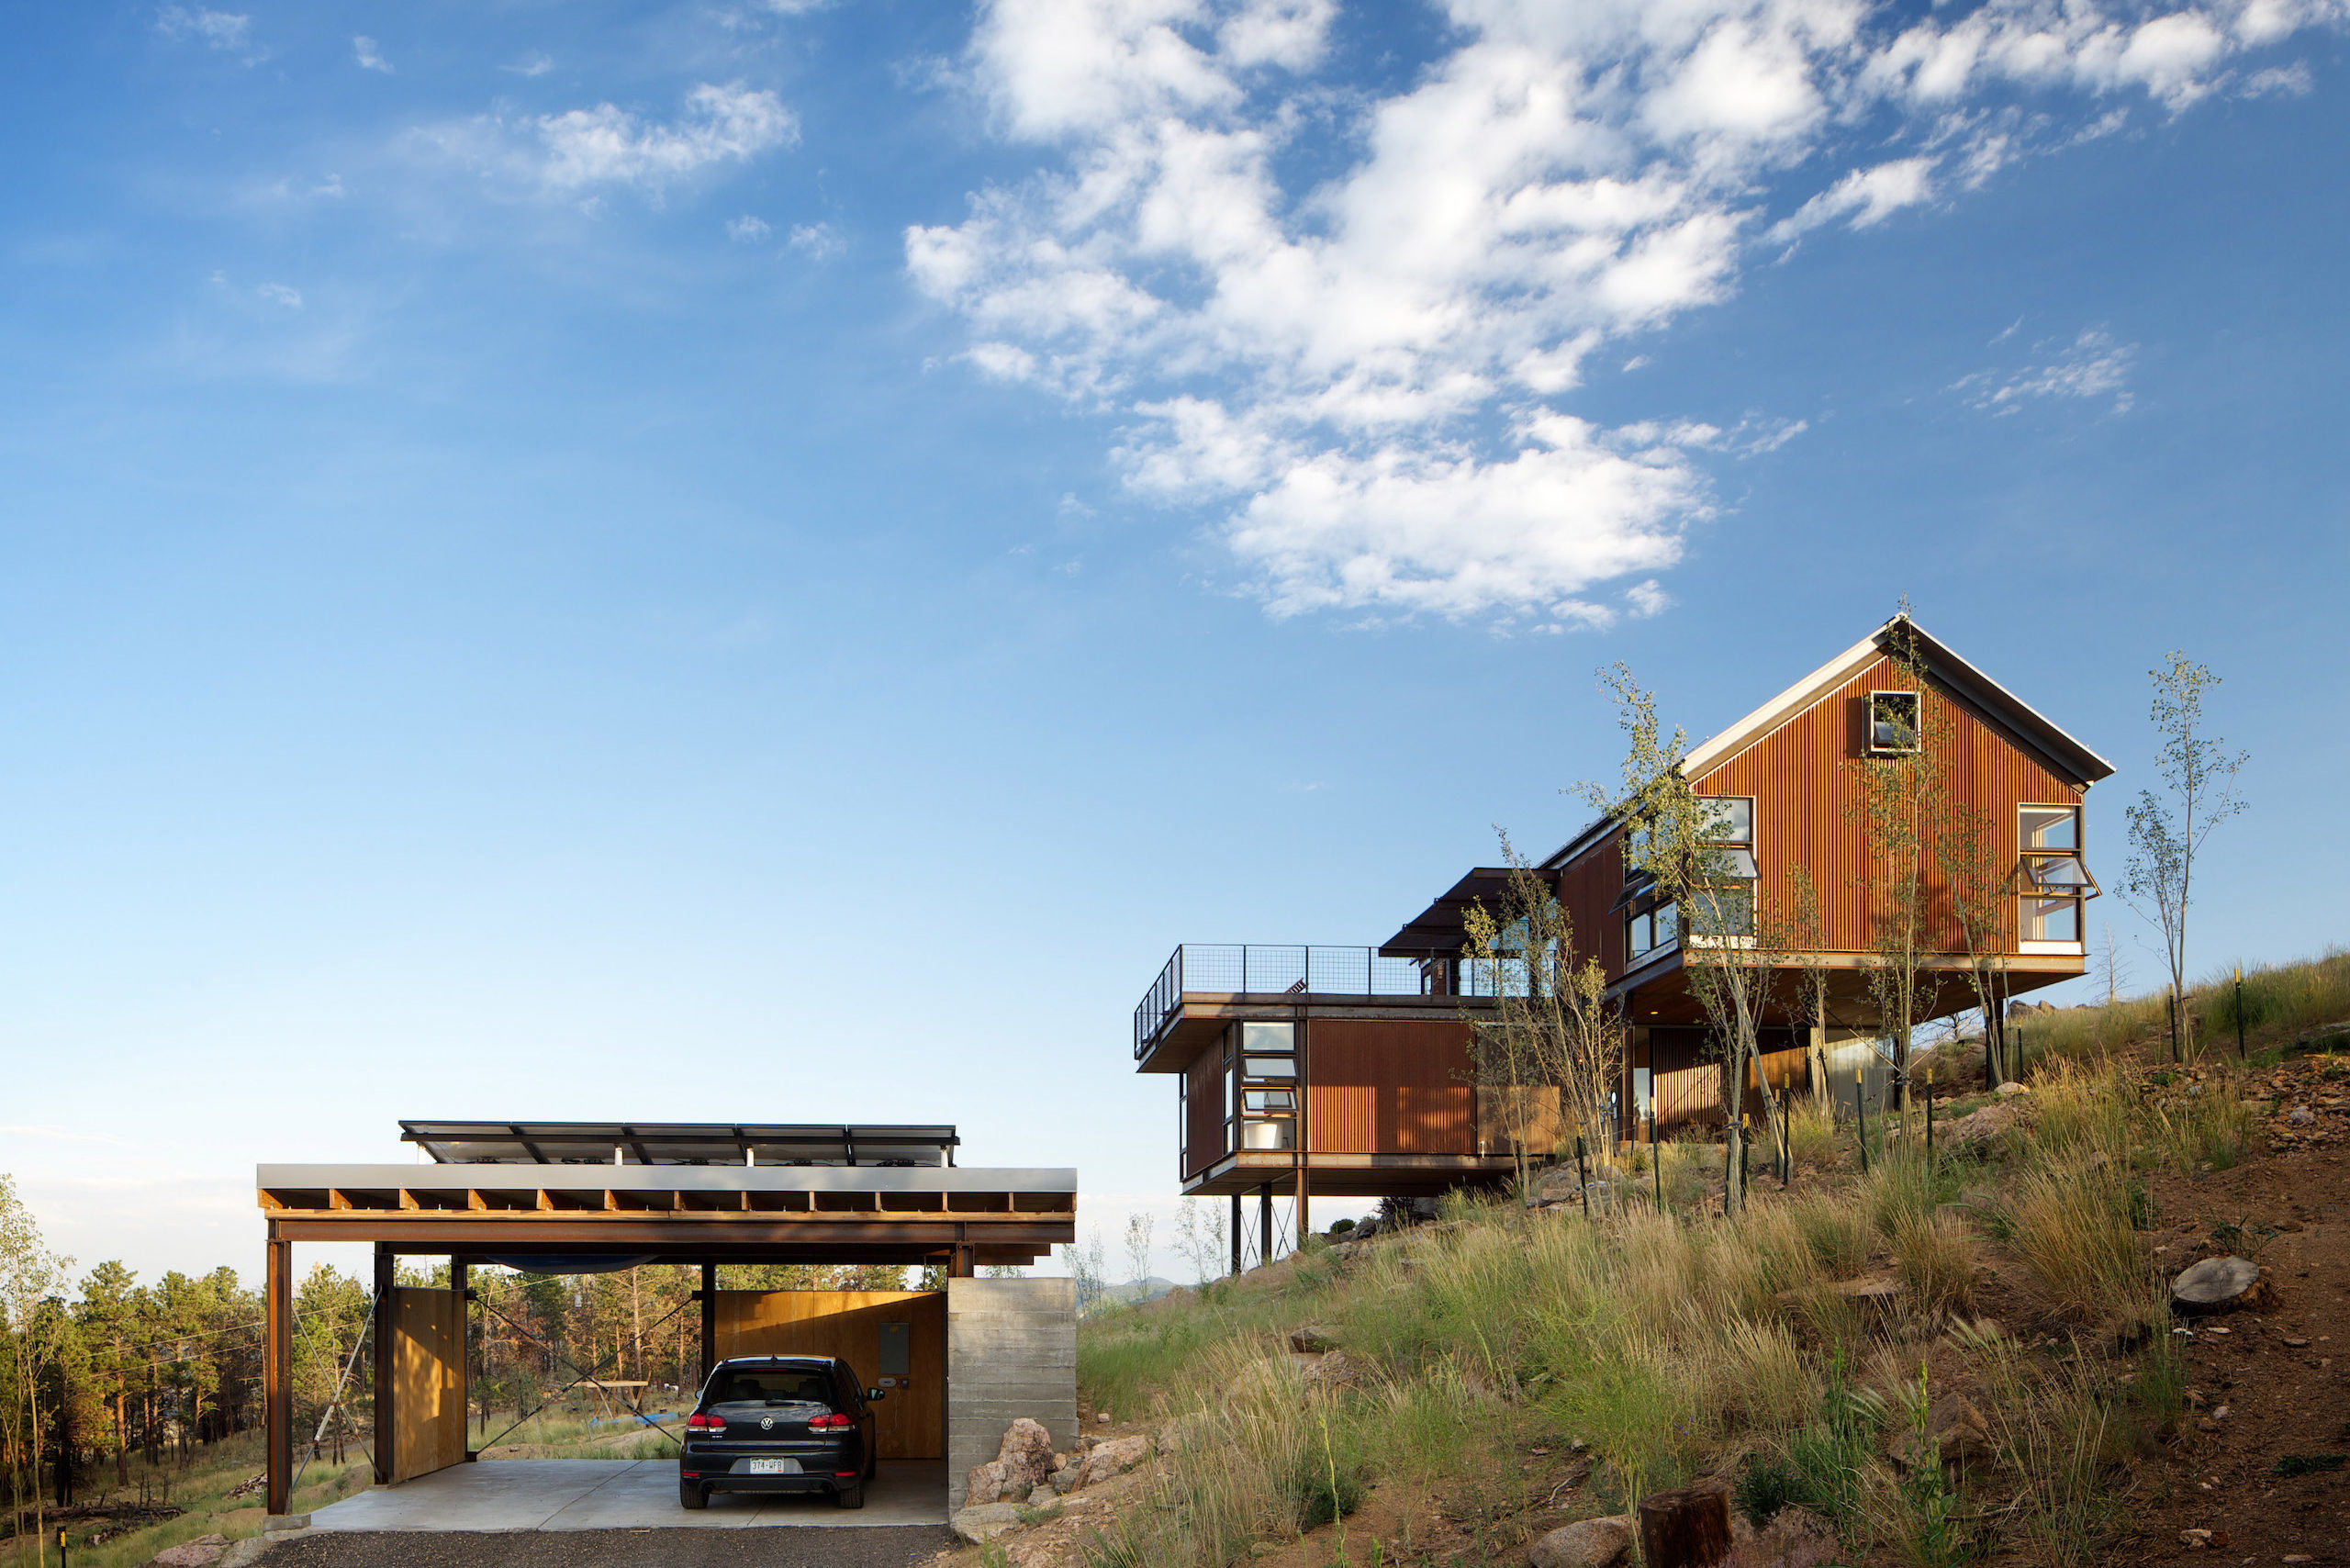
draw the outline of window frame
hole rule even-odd
[[[1871,756],[1896,756],[1922,755],[1924,748],[1923,691],[1916,689],[1871,689],[1864,699],[1865,751]],[[1910,744],[1907,745],[1880,745],[1877,741],[1877,716],[1879,699],[1906,698],[1912,706]]]
[[[2023,956],[2086,956],[2086,902],[2102,892],[2087,868],[2085,805],[2078,801],[2019,801],[2016,810],[2018,859],[2010,879],[2016,884],[2017,951]],[[2024,823],[2026,813],[2068,813],[2072,820],[2071,848],[2036,848],[2028,844]],[[2047,892],[2032,877],[2028,869],[2034,860],[2070,860],[2078,864],[2086,890],[2066,894]],[[2031,913],[2033,904],[2071,904],[2076,935],[2067,941],[2030,935],[2037,916]]]

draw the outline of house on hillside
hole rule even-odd
[[[1786,908],[1799,867],[1817,894],[1808,952],[1774,950],[1780,975],[1761,1018],[1762,1070],[1775,1090],[1804,1091],[1881,1056],[1871,1045],[1886,1031],[1868,982],[1884,878],[1856,806],[1869,760],[1931,754],[1943,814],[1961,812],[1996,841],[1991,928],[1977,918],[1972,948],[1926,852],[1916,1024],[1977,1005],[1970,975],[1993,974],[2000,1001],[2085,972],[2084,902],[2097,894],[2082,823],[2086,791],[2113,770],[2104,760],[1911,621],[1897,617],[1688,754],[1682,774],[1710,806],[1719,860],[1750,883],[1743,907],[1767,913]],[[1510,873],[1477,867],[1376,947],[1179,947],[1134,1014],[1136,1069],[1178,1079],[1180,1174],[1186,1195],[1231,1197],[1235,1268],[1242,1259],[1242,1197],[1259,1197],[1259,1255],[1273,1255],[1274,1198],[1290,1199],[1302,1229],[1313,1196],[1405,1196],[1505,1177],[1515,1164],[1498,1091],[1475,1087],[1469,1057],[1473,1021],[1492,1009],[1493,974],[1462,959],[1470,905],[1500,906]],[[1720,1068],[1688,969],[1692,947],[1671,900],[1627,861],[1625,823],[1609,815],[1593,823],[1535,868],[1555,890],[1581,948],[1597,956],[1626,1045],[1620,1130],[1642,1136],[1720,1118]]]

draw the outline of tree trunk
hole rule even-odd
[[[1645,1568],[1716,1568],[1729,1560],[1732,1547],[1729,1486],[1718,1481],[1682,1489],[1659,1493],[1640,1500],[1638,1513]]]

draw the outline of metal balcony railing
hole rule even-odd
[[[1495,964],[1389,958],[1367,946],[1185,944],[1179,946],[1134,1012],[1134,1055],[1140,1060],[1187,993],[1271,995],[1371,996],[1457,995],[1473,997],[1524,991],[1522,967],[1511,959]]]

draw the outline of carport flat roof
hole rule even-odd
[[[712,1260],[914,1263],[953,1252],[979,1264],[1031,1262],[1073,1239],[1078,1173],[1070,1169],[830,1166],[494,1164],[466,1165],[335,1164],[262,1165],[256,1170],[258,1196],[273,1240],[372,1242],[392,1252],[468,1258],[592,1254],[671,1260]]]
[[[960,1137],[951,1125],[846,1125],[450,1121],[402,1120],[402,1140],[419,1145],[437,1162],[454,1164],[613,1164],[621,1159],[642,1165],[817,1164],[912,1167],[951,1165]]]

